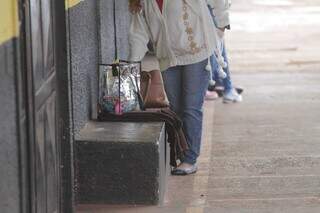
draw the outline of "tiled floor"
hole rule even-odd
[[[227,43],[230,55],[234,82],[239,83],[245,88],[244,103],[225,105],[220,100],[205,102],[205,126],[203,134],[202,154],[199,160],[199,171],[194,175],[183,177],[170,177],[164,206],[106,206],[86,205],[78,206],[78,213],[242,213],[320,213],[320,59],[320,20],[319,16],[320,0],[233,0],[232,12],[232,31],[227,33]]]
[[[78,213],[163,213],[252,213],[313,213],[320,212],[320,80],[320,73],[312,72],[308,73],[292,73],[237,75],[236,80],[242,82],[245,88],[244,103],[224,105],[218,100],[205,103],[205,114],[202,151],[199,161],[199,170],[197,174],[184,177],[170,177],[165,201],[163,206],[140,207],[126,206],[79,206]]]

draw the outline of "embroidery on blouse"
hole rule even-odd
[[[189,44],[190,50],[189,54],[190,52],[193,56],[194,55],[200,52],[202,48],[203,49],[207,47],[205,45],[199,46],[194,40],[194,31],[192,27],[190,26],[190,22],[187,20],[189,20],[189,16],[187,8],[187,4],[186,0],[181,0],[183,1],[183,5],[182,10],[183,8],[183,13],[182,17],[185,28],[186,26],[185,32],[187,33],[188,37]]]

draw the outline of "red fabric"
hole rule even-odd
[[[156,0],[157,3],[162,14],[163,4],[163,0]]]

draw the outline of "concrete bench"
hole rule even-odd
[[[169,146],[166,144],[164,123],[159,122],[143,123],[113,122],[89,122],[76,138],[75,147],[75,190],[76,202],[79,204],[157,204],[163,202],[167,178],[169,171]]]

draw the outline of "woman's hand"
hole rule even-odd
[[[139,13],[141,11],[142,7],[140,0],[129,0],[129,11],[134,14],[137,13]]]
[[[224,36],[225,28],[217,28],[217,33],[220,38],[223,38]]]
[[[221,28],[219,27],[217,28],[223,32],[225,32],[225,27]]]

